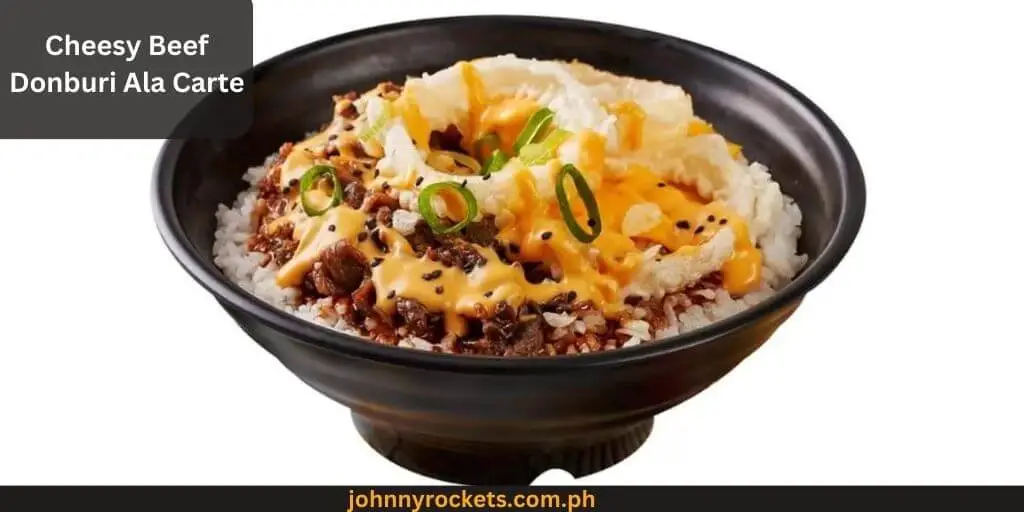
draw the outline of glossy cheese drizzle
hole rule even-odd
[[[356,245],[369,261],[380,259],[371,271],[379,308],[393,312],[397,298],[415,299],[431,310],[445,313],[447,330],[462,335],[467,327],[462,317],[488,317],[500,301],[516,306],[526,301],[545,302],[559,294],[574,292],[578,301],[591,301],[607,315],[613,315],[624,306],[621,291],[644,262],[644,249],[655,243],[676,254],[685,255],[726,227],[737,235],[733,254],[722,268],[725,289],[737,296],[754,290],[760,285],[761,253],[750,241],[744,219],[730,211],[722,202],[708,202],[689,189],[665,182],[645,167],[635,165],[623,172],[610,172],[605,166],[605,140],[593,131],[582,130],[566,142],[580,145],[577,166],[594,190],[604,226],[601,235],[591,244],[582,244],[569,232],[554,200],[544,199],[538,192],[537,174],[520,165],[509,165],[500,172],[514,173],[515,194],[507,206],[511,220],[503,224],[497,238],[518,248],[521,259],[547,263],[561,279],[535,284],[528,282],[520,265],[503,263],[492,248],[476,247],[487,263],[467,273],[417,255],[399,232],[382,226],[379,233],[389,249],[383,252],[372,240],[356,241],[369,216],[342,203],[318,217],[307,218],[298,207],[276,222],[294,224],[293,236],[301,242],[293,258],[279,269],[276,280],[281,287],[296,286],[315,263],[322,250],[342,239]],[[472,152],[475,140],[488,133],[498,134],[503,149],[510,152],[513,141],[531,114],[541,107],[530,99],[487,96],[474,66],[465,62],[459,64],[468,98],[469,116],[460,125],[465,150]],[[606,106],[617,117],[621,146],[629,151],[642,145],[645,114],[635,102],[624,102]],[[322,133],[296,145],[281,166],[280,183],[283,188],[297,179],[311,166],[320,163],[309,150],[327,143],[327,133]],[[419,150],[428,151],[429,129],[409,89],[395,103],[396,110]],[[586,209],[567,179],[571,206],[580,225],[587,226]],[[316,204],[327,204],[330,190],[312,190],[307,196]],[[691,134],[712,133],[711,126],[699,121],[689,127]],[[448,197],[445,203],[454,218],[461,214],[460,203]],[[552,180],[562,163],[556,158],[547,163]],[[397,188],[412,188],[412,178],[389,184]],[[364,174],[365,184],[373,186],[375,179]],[[629,220],[641,212],[641,222]],[[730,145],[730,151],[738,152],[739,146]]]

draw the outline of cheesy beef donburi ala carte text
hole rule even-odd
[[[759,302],[795,276],[807,259],[797,253],[801,212],[761,164],[748,162],[741,148],[694,114],[690,96],[679,86],[614,75],[578,62],[539,61],[507,55],[464,62],[399,84],[385,83],[368,92],[335,96],[332,122],[305,140],[285,143],[266,163],[244,174],[251,186],[218,212],[214,261],[231,280],[263,300],[306,319],[380,343],[443,352],[507,356],[577,354],[633,346],[701,327]]]

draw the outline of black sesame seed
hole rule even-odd
[[[719,224],[722,225],[726,225],[729,219],[723,218],[719,220]]]
[[[483,258],[481,257],[478,262],[477,265],[479,267],[484,267],[488,262],[489,261],[485,258]]]
[[[415,184],[416,186],[420,186],[422,183],[424,179],[422,176],[416,179]]]
[[[715,222],[716,218],[714,215],[710,215],[707,217],[707,221],[712,223]]]
[[[677,228],[686,230],[690,229],[690,223],[687,221],[683,220],[682,221],[678,221],[675,225]]]
[[[392,290],[388,292],[387,297],[388,300],[395,298],[396,294],[396,290]]]
[[[375,218],[370,218],[365,222],[365,226],[369,229],[371,230],[376,228],[377,224],[377,222]]]
[[[509,250],[514,254],[518,254],[520,250],[520,248],[517,244],[513,243],[509,243]]]
[[[492,291],[488,291],[483,294],[485,298],[489,298],[492,297],[494,292]]]
[[[337,139],[338,137],[338,135],[336,134],[332,134],[328,136],[328,141],[333,141]]]
[[[570,303],[571,302],[575,301],[577,297],[577,292],[574,290],[569,291],[567,295],[567,299]]]
[[[347,131],[352,129],[354,126],[351,122],[345,121],[342,126],[343,130]]]
[[[548,231],[541,233],[541,238],[544,240],[548,240],[552,238],[553,234],[552,232]]]
[[[357,236],[358,242],[362,242],[366,241],[368,237],[368,233],[364,231],[361,231]]]
[[[705,227],[702,225],[700,226],[698,226],[694,232],[696,234],[700,234],[704,231]]]
[[[460,186],[463,188],[465,188],[467,186],[468,182],[468,180],[463,180],[463,181]]]
[[[439,278],[442,274],[442,270],[438,269],[422,275],[422,279],[426,281],[431,281]]]
[[[370,262],[371,267],[375,267],[379,265],[383,262],[383,258],[377,257],[376,257]]]
[[[289,181],[289,186],[292,187],[299,185],[299,179],[295,178],[294,178]]]
[[[379,169],[375,169],[374,172],[374,176],[375,178],[379,177],[380,173]]]
[[[491,178],[491,174],[487,174],[482,177],[483,182],[484,181],[489,180]]]
[[[439,295],[444,293],[444,289],[442,285],[441,287],[440,285],[434,288],[435,293]]]
[[[328,226],[328,231],[331,232],[335,232],[336,230],[336,226],[332,224]]]
[[[663,188],[667,186],[665,182],[659,182],[657,185],[658,188]]]
[[[590,218],[592,219],[588,219],[587,223],[589,227],[593,228],[596,227],[597,222],[595,221],[597,220]]]
[[[283,194],[287,194],[290,192],[290,188],[289,186],[285,186],[284,188],[283,186],[282,192]]]

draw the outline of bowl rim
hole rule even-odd
[[[745,310],[692,331],[632,347],[572,356],[509,357],[448,354],[380,344],[302,319],[259,299],[228,279],[218,268],[205,262],[186,235],[175,213],[172,190],[175,162],[186,140],[170,139],[165,141],[156,161],[151,191],[155,220],[162,239],[180,265],[225,307],[232,306],[301,341],[335,352],[395,365],[469,373],[509,372],[518,374],[573,370],[638,363],[689,349],[729,335],[796,302],[830,275],[849,250],[861,227],[866,204],[866,187],[861,166],[849,142],[832,120],[806,96],[776,76],[748,62],[713,48],[674,36],[627,26],[583,19],[512,15],[474,15],[418,19],[380,25],[327,37],[284,52],[253,66],[253,81],[296,57],[351,40],[419,26],[465,23],[511,22],[542,25],[555,28],[586,29],[637,39],[657,40],[662,44],[698,51],[737,67],[742,72],[751,73],[779,88],[819,123],[840,163],[842,202],[836,228],[819,257],[813,260],[789,283],[763,301]]]

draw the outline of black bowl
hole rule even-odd
[[[808,293],[836,267],[858,233],[865,206],[865,184],[853,150],[834,124],[807,98],[769,73],[721,52],[673,37],[615,25],[564,19],[489,16],[423,20],[362,30],[309,44],[260,64],[254,70],[255,121],[249,132],[234,141],[169,140],[156,165],[154,184],[155,216],[164,241],[182,266],[217,299],[247,333],[309,385],[351,409],[359,432],[376,450],[399,465],[439,479],[467,483],[526,484],[548,468],[559,467],[580,477],[619,462],[638,448],[650,433],[654,415],[684,401],[716,381],[762,344]],[[809,264],[793,282],[760,305],[710,326],[670,339],[622,350],[578,356],[513,359],[438,354],[375,344],[297,319],[254,298],[224,277],[211,260],[216,205],[231,202],[244,185],[240,175],[287,140],[297,140],[329,119],[331,94],[439,69],[460,60],[511,52],[526,57],[580,60],[609,71],[683,85],[694,97],[696,111],[728,137],[743,144],[747,155],[770,166],[785,192],[797,200],[804,214],[801,250],[810,256]]]

